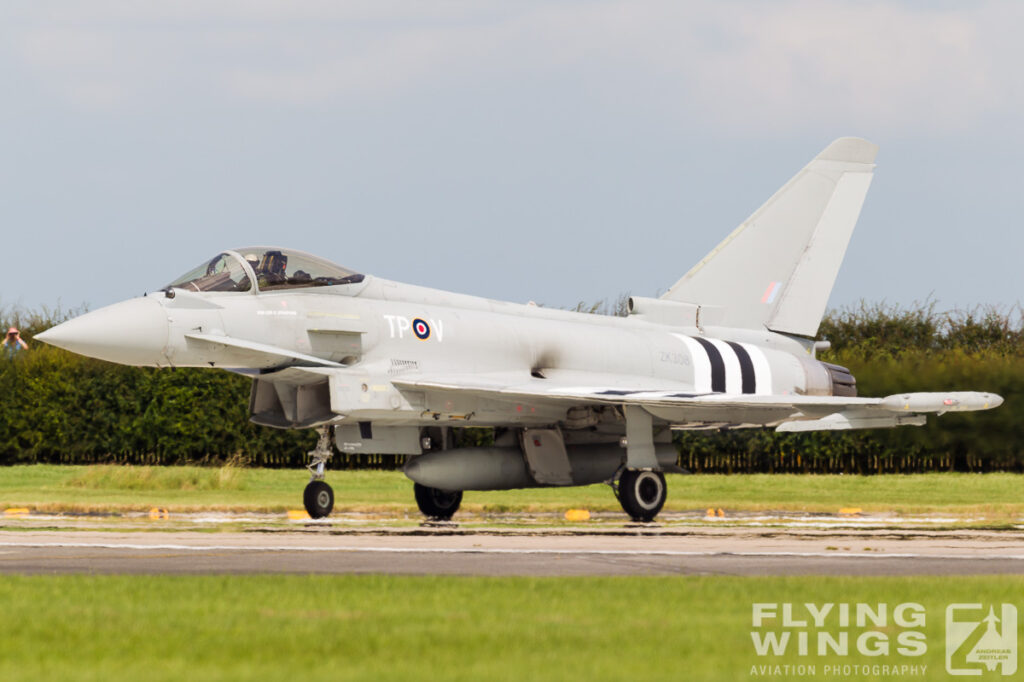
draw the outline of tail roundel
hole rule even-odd
[[[716,308],[716,323],[728,327],[763,329],[809,337],[815,337],[873,175],[877,145],[859,138],[840,138],[829,145],[663,295],[663,299]]]

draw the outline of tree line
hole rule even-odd
[[[678,433],[681,465],[694,472],[776,471],[873,473],[939,470],[1024,471],[1024,422],[1017,417],[1024,404],[1024,336],[1021,312],[987,308],[942,313],[933,302],[907,308],[870,304],[829,312],[818,335],[833,345],[818,358],[851,368],[861,395],[880,396],[909,391],[980,390],[998,393],[1005,398],[1004,406],[992,411],[930,417],[928,426],[846,432],[778,434],[768,429]],[[237,462],[254,466],[295,467],[303,465],[317,438],[311,430],[287,431],[253,425],[248,419],[249,378],[227,372],[184,368],[177,369],[133,368],[97,361],[31,341],[34,335],[82,311],[55,309],[27,310],[0,308],[2,324],[18,326],[31,347],[10,359],[0,357],[0,464],[45,462],[68,463],[106,462],[164,464]],[[339,455],[331,466],[389,468],[403,465],[403,458]],[[580,306],[581,310],[616,314],[621,305]],[[487,435],[467,433],[468,441]]]

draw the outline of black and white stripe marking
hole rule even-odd
[[[716,393],[727,392],[726,385],[726,372],[725,363],[722,354],[716,345],[704,338],[697,337],[693,339],[702,347],[702,349],[707,355],[710,367],[710,385],[711,391]]]
[[[717,393],[771,395],[771,367],[763,350],[751,344],[672,334],[686,346],[691,358],[694,375],[694,389],[696,393]]]
[[[756,390],[756,371],[753,362],[749,353],[741,344],[734,342],[726,342],[729,347],[735,352],[740,369],[741,379],[741,389],[743,394],[754,394]]]

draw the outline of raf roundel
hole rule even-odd
[[[426,340],[430,337],[431,331],[429,325],[424,319],[417,318],[412,321],[412,330],[416,337],[421,340]]]

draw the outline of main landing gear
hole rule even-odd
[[[664,476],[661,472],[648,470],[638,470],[628,469],[623,471],[618,480],[617,487],[613,486],[621,505],[626,513],[636,522],[652,522],[665,504],[667,494],[667,488]]]
[[[316,449],[309,452],[311,459],[310,463],[307,467],[311,473],[311,479],[304,491],[303,499],[305,508],[310,517],[315,519],[327,517],[333,509],[334,501],[334,494],[331,486],[324,481],[326,464],[333,455],[330,426],[324,426],[319,429],[319,437]]]
[[[440,520],[449,520],[459,508],[463,495],[462,491],[446,491],[414,483],[414,494],[418,507],[425,516]]]

